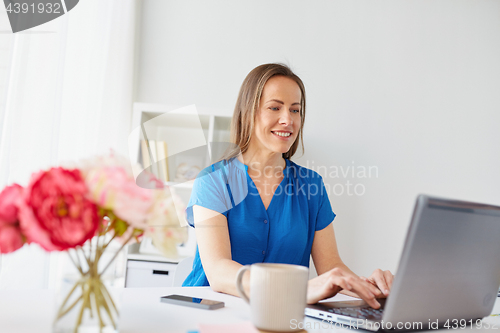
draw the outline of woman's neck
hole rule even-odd
[[[263,175],[271,173],[274,174],[278,171],[282,171],[286,166],[286,162],[283,158],[281,153],[266,153],[262,151],[250,150],[249,148],[244,154],[237,156],[240,161],[248,166],[248,171],[250,175],[253,174]]]

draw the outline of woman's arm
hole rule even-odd
[[[368,303],[372,307],[377,308],[381,305],[374,298],[382,296],[382,292],[375,286],[367,281],[359,277],[354,273],[344,264],[339,255],[334,232],[333,225],[331,224],[325,228],[315,232],[311,253],[318,275],[318,277],[311,279],[308,286],[308,303],[311,304],[323,299],[333,296],[342,290],[354,293]]]
[[[340,257],[337,246],[333,225],[331,222],[326,228],[315,232],[315,234],[312,246],[311,253],[318,276],[334,268],[342,268],[351,274],[355,275],[343,262]]]
[[[239,296],[236,286],[236,275],[242,265],[232,260],[230,241],[226,217],[215,211],[194,204],[193,211],[196,237],[201,261],[206,275],[211,287],[214,291]],[[246,293],[249,294],[249,282],[250,272],[248,271],[244,274],[242,282]]]

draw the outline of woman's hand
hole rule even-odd
[[[388,296],[390,291],[392,287],[394,276],[389,270],[383,271],[380,269],[376,269],[369,278],[363,277],[359,277],[362,279],[367,282],[368,282],[378,288],[383,294],[386,298]]]
[[[355,293],[372,307],[378,309],[380,305],[375,298],[378,297],[382,297],[382,292],[373,284],[351,273],[344,269],[337,267],[308,281],[307,304],[313,304],[319,301],[333,296],[343,289],[350,291]]]

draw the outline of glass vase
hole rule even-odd
[[[66,277],[61,290],[60,305],[54,323],[54,333],[79,333],[116,332],[119,312],[112,297],[101,278],[98,274],[87,274],[76,277]]]
[[[65,278],[57,298],[59,303],[53,327],[53,333],[104,333],[117,332],[119,313],[112,296],[104,282],[104,273],[111,265],[122,251],[125,244],[107,260],[105,265],[99,265],[105,251],[112,239],[105,242],[103,237],[96,237],[87,244],[85,249],[78,247],[68,251],[69,257],[79,273]]]

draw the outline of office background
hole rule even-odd
[[[2,105],[1,186],[17,181],[26,183],[28,174],[40,167],[105,151],[110,147],[126,155],[132,102],[158,103],[182,106],[192,104],[231,116],[241,81],[251,69],[262,63],[281,62],[288,64],[305,82],[307,94],[307,114],[304,134],[305,154],[294,159],[297,163],[314,168],[324,176],[336,218],[335,227],[340,253],[346,264],[359,274],[366,275],[378,267],[395,271],[417,193],[500,204],[500,130],[500,38],[500,2],[479,0],[341,1],[232,1],[108,0],[101,2],[86,0],[66,16],[38,28],[52,33],[18,35],[16,41],[0,37],[13,56],[5,56],[8,71],[17,73],[16,77],[5,75]],[[54,254],[48,255],[35,249],[23,249],[21,253],[1,257],[0,288],[50,288],[58,263]],[[41,73],[42,53],[47,59],[57,57],[45,73]],[[50,96],[42,112],[31,111],[40,106],[39,96]],[[33,65],[28,67],[14,55],[21,55]],[[59,110],[55,119],[46,116],[55,109]],[[30,258],[36,258],[29,269],[25,263]],[[53,76],[50,68],[58,70]]]
[[[148,0],[143,2],[140,39],[136,99],[140,101],[185,105],[194,103],[199,106],[216,108],[231,116],[241,82],[251,69],[262,63],[281,62],[288,64],[305,81],[308,103],[304,134],[305,155],[295,160],[303,165],[326,166],[329,175],[336,168],[377,166],[379,177],[363,178],[355,176],[324,177],[332,190],[330,200],[336,213],[335,228],[341,255],[347,265],[360,274],[368,274],[377,267],[395,270],[416,195],[421,193],[500,204],[500,93],[500,3],[492,1],[320,1],[249,1],[241,2],[219,1],[162,1]],[[347,195],[347,182],[364,185],[366,191],[363,196]]]

